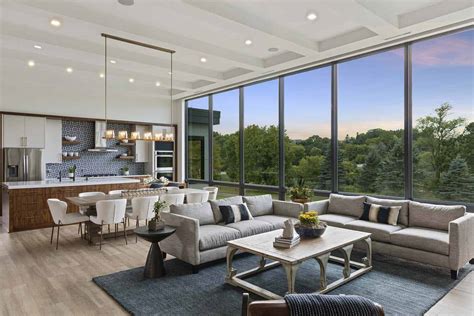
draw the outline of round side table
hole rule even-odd
[[[147,241],[151,243],[146,262],[144,270],[144,278],[158,278],[163,276],[166,274],[163,261],[163,256],[160,248],[158,243],[174,233],[177,230],[173,227],[169,226],[165,226],[164,229],[156,231],[149,231],[147,226],[143,226],[135,229],[134,232],[139,236]]]

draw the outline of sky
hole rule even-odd
[[[352,136],[374,128],[380,128],[391,130],[403,128],[404,105],[404,70],[403,49],[396,49],[351,60],[338,64],[338,138],[343,140],[346,135]],[[434,108],[447,101],[453,106],[453,117],[462,116],[474,122],[474,29],[456,33],[418,42],[412,45],[413,114],[415,126],[418,118],[435,113]],[[303,139],[313,135],[324,137],[330,137],[331,90],[330,67],[321,68],[285,77],[285,128],[291,139]],[[244,101],[245,107],[244,124],[273,125],[278,125],[278,79],[244,87]],[[238,90],[233,90],[214,95],[214,110],[221,111],[220,126],[214,126],[214,130],[223,133],[231,133],[238,130]],[[207,97],[189,101],[189,107],[207,108]]]

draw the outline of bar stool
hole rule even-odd
[[[218,187],[214,187],[210,186],[208,187],[204,187],[203,190],[209,191],[209,201],[213,201],[217,199]]]
[[[153,211],[155,203],[158,201],[159,196],[149,196],[145,197],[136,197],[132,199],[132,209],[127,211],[125,215],[128,219],[135,219],[137,229],[139,226],[139,220],[145,220],[147,225],[149,219],[150,220],[153,216]],[[138,236],[136,236],[136,241],[137,243]]]
[[[95,224],[100,226],[100,240],[99,249],[101,249],[103,239],[103,235],[102,231],[103,225],[109,225],[114,224],[116,228],[115,233],[117,233],[118,225],[120,223],[122,223],[124,227],[124,237],[127,245],[128,244],[126,232],[125,214],[126,210],[126,199],[119,199],[115,200],[108,200],[98,201],[96,204],[97,216],[90,216],[90,221]]]
[[[57,233],[56,249],[58,249],[59,239],[60,226],[79,224],[81,229],[81,238],[82,236],[82,223],[89,221],[89,217],[76,212],[72,213],[67,213],[67,203],[58,199],[48,199],[47,201],[49,208],[53,221],[50,244],[51,243],[52,245],[54,232],[54,226],[58,226]]]
[[[186,201],[188,204],[195,203],[200,203],[208,201],[209,196],[209,192],[208,191],[206,192],[199,192],[187,193],[186,196]]]

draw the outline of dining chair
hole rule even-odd
[[[149,220],[154,216],[153,211],[155,203],[158,201],[159,197],[157,196],[148,196],[146,197],[136,197],[132,199],[132,209],[127,211],[124,215],[129,219],[135,219],[137,229],[139,226],[139,220],[145,220],[147,225]],[[138,239],[138,237],[136,234],[136,243]]]
[[[92,197],[105,196],[107,195],[103,192],[99,192],[101,191],[97,192],[83,192],[78,194],[79,197]],[[79,208],[79,212],[83,215],[86,215],[87,211],[91,208],[94,209],[94,206],[90,207],[85,206]],[[110,226],[109,224],[108,228],[109,234],[110,232]],[[82,224],[79,225],[81,225],[80,229],[82,229]]]
[[[180,188],[179,190],[179,187],[171,187],[167,186],[166,188],[166,192],[169,193],[175,193],[179,192]]]
[[[103,238],[103,225],[108,225],[115,224],[115,235],[118,229],[118,224],[122,223],[124,227],[124,237],[127,245],[128,244],[126,232],[126,224],[125,219],[126,205],[127,199],[117,199],[115,200],[103,200],[96,203],[97,216],[90,216],[90,221],[95,224],[100,226],[100,240],[99,249],[101,249]]]
[[[218,187],[207,186],[209,187],[204,187],[203,190],[209,191],[209,201],[213,201],[217,199]]]
[[[199,203],[208,201],[209,196],[209,192],[207,191],[205,192],[199,192],[187,193],[186,196],[186,201],[188,204],[195,203]]]
[[[169,206],[171,205],[175,205],[184,204],[185,194],[183,193],[179,193],[177,194],[163,194],[159,196],[159,200],[161,201],[165,201],[166,202],[166,206],[163,212],[168,212],[170,211]]]
[[[51,245],[53,241],[54,229],[57,225],[57,234],[56,249],[58,249],[59,239],[59,232],[61,226],[78,224],[80,225],[81,238],[82,236],[82,223],[89,221],[89,217],[76,212],[72,213],[67,213],[67,203],[58,199],[48,199],[47,201],[49,208],[53,221],[50,244],[51,242]]]

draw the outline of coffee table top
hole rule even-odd
[[[277,248],[273,246],[274,239],[282,234],[282,229],[230,241],[226,244],[235,248],[258,255],[263,255],[268,258],[282,262],[293,263],[301,262],[309,258],[321,255],[354,243],[358,241],[366,239],[370,237],[371,233],[362,232],[346,229],[336,227],[328,226],[325,232],[321,237],[312,239],[301,239],[300,243],[292,248],[287,249],[283,248]]]

